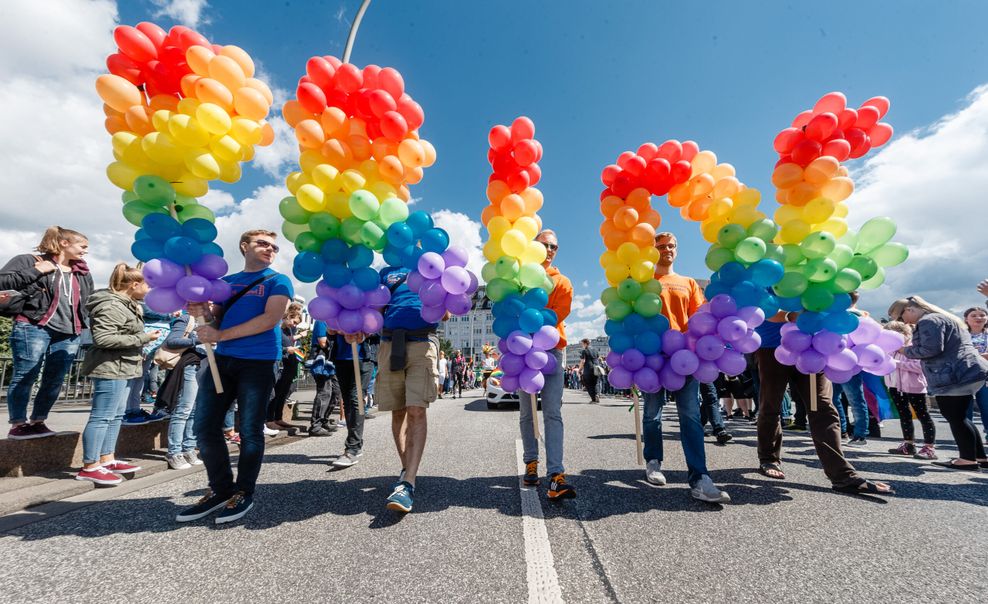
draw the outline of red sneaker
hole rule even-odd
[[[142,469],[141,467],[118,460],[114,460],[114,461],[103,465],[103,468],[115,474],[132,474]]]
[[[240,433],[230,432],[225,433],[225,438],[226,442],[239,446],[241,443]]]
[[[113,473],[101,466],[95,468],[82,470],[75,476],[76,480],[87,481],[87,480],[99,485],[112,486],[120,484],[124,479],[118,475]]]
[[[23,424],[11,427],[8,433],[8,439],[13,440],[24,440],[42,438],[56,435],[56,433],[48,428],[43,422],[33,424]]]

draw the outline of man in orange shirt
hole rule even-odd
[[[564,380],[566,340],[564,326],[564,321],[570,313],[573,297],[573,285],[552,263],[558,250],[558,240],[554,231],[545,229],[534,239],[546,247],[547,254],[543,266],[555,286],[548,299],[547,308],[556,314],[560,340],[550,353],[555,359],[555,370],[545,377],[545,384],[541,392],[541,397],[544,426],[544,438],[550,487],[547,496],[551,500],[576,497],[575,489],[566,482],[563,464],[563,440],[564,430],[561,413]],[[523,445],[523,458],[526,468],[523,480],[526,485],[539,485],[538,468],[538,441],[535,436],[531,405],[523,397],[520,406],[520,429]]]
[[[725,503],[730,501],[729,495],[715,486],[708,474],[705,457],[703,428],[700,419],[699,383],[690,376],[682,389],[669,393],[675,398],[680,425],[680,435],[688,470],[688,480],[693,498],[713,503]],[[656,268],[655,276],[661,284],[662,313],[670,322],[670,329],[686,332],[688,319],[704,302],[703,293],[694,279],[676,274],[672,266],[679,250],[675,234],[663,231],[655,236],[655,245],[660,255]],[[651,484],[661,486],[667,482],[661,471],[663,456],[661,415],[666,399],[666,390],[655,393],[645,393],[643,426],[644,454],[646,461],[646,480]]]

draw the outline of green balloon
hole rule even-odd
[[[515,279],[519,276],[520,264],[518,260],[509,256],[502,256],[495,262],[496,276],[503,279]]]
[[[859,273],[863,281],[868,281],[877,274],[880,268],[873,258],[860,254],[856,254],[853,258],[848,266],[849,268],[853,269]]]
[[[149,175],[143,175],[134,180],[133,190],[144,202],[161,207],[165,206],[175,201],[176,195],[174,188],[165,180],[159,176]]]
[[[809,281],[813,283],[825,283],[831,281],[835,276],[838,270],[834,261],[828,258],[817,258],[808,260],[802,271]]]
[[[354,216],[362,220],[367,221],[374,219],[376,217],[381,205],[374,194],[365,190],[356,190],[350,196],[348,202],[349,207]]]
[[[391,197],[386,199],[381,203],[379,212],[380,220],[386,227],[397,222],[403,222],[408,218],[409,212],[407,204],[399,198]]]
[[[839,244],[845,245],[849,247],[853,250],[857,247],[857,243],[858,239],[856,233],[850,230],[848,230],[838,241]]]
[[[140,199],[138,195],[132,191],[126,190],[122,193],[121,197],[124,204],[128,203],[132,201],[136,201]]]
[[[847,267],[853,258],[854,254],[852,248],[842,243],[838,243],[828,257],[833,260],[839,269]]]
[[[549,294],[551,294],[555,287],[555,284],[551,278],[547,275],[544,280],[540,287]]]
[[[167,210],[162,207],[149,204],[142,201],[131,201],[123,206],[123,215],[128,222],[140,228],[143,218],[152,213],[165,214],[170,214]]]
[[[496,264],[491,262],[486,262],[482,268],[481,277],[484,282],[488,283],[497,277]]]
[[[376,251],[382,251],[386,242],[385,230],[378,224],[374,222],[366,222],[361,226],[360,237],[361,241],[368,247]]]
[[[546,277],[545,269],[538,263],[531,262],[523,264],[519,269],[518,276],[521,283],[524,287],[529,289],[542,286]]]
[[[734,255],[731,251],[716,244],[714,244],[708,251],[705,258],[705,263],[708,269],[715,272],[719,270],[723,265],[734,260]]]
[[[832,284],[832,290],[838,293],[849,293],[859,288],[862,282],[861,275],[853,269],[849,268],[843,268],[838,270]]]
[[[748,227],[747,232],[749,236],[758,238],[768,243],[774,240],[780,229],[773,220],[766,218],[754,222]]]
[[[642,284],[642,288],[644,292],[651,293],[658,295],[662,293],[662,286],[659,280],[651,279]]]
[[[895,234],[897,229],[895,224],[891,218],[885,217],[876,217],[868,221],[862,226],[857,235],[857,244],[855,251],[860,254],[867,254],[877,249],[886,243],[890,241]]]
[[[601,301],[605,307],[611,303],[620,299],[617,288],[613,287],[609,287],[602,292],[601,297]]]
[[[298,224],[304,224],[309,220],[312,214],[301,207],[297,200],[293,195],[282,199],[279,203],[279,213],[286,221]]]
[[[770,243],[768,243],[766,247],[766,252],[764,258],[778,262],[784,266],[785,256],[781,245]]]
[[[322,241],[316,235],[311,232],[300,232],[294,241],[297,252],[303,252],[307,251],[319,254],[322,247]]]
[[[766,244],[762,239],[755,237],[747,237],[738,243],[735,249],[734,254],[738,261],[746,264],[750,264],[759,261],[764,257],[767,250]]]
[[[319,212],[310,215],[312,216],[307,220],[311,231],[319,238],[324,240],[339,237],[341,227],[341,223],[339,219],[333,215],[325,212]]]
[[[515,284],[503,279],[497,278],[488,282],[486,292],[488,297],[494,302],[499,302],[512,293],[516,293],[520,290]]]
[[[783,258],[782,264],[788,268],[797,266],[799,264],[805,259],[799,246],[794,244],[785,244],[781,246]]]
[[[804,308],[813,312],[822,312],[831,306],[834,301],[834,294],[825,287],[817,285],[812,285],[801,295],[801,302]]]
[[[608,319],[620,321],[627,317],[633,310],[632,306],[628,303],[622,300],[617,300],[605,306],[605,313]]]
[[[627,278],[617,285],[619,297],[623,300],[630,303],[634,302],[642,293],[642,285],[633,279]]]
[[[635,312],[644,317],[649,318],[657,315],[661,312],[662,306],[661,298],[657,294],[646,292],[635,300],[633,306]]]
[[[717,235],[718,243],[723,247],[733,250],[736,245],[748,235],[745,228],[738,224],[729,224],[720,229]]]
[[[801,272],[793,271],[787,271],[779,282],[773,288],[776,294],[782,297],[790,298],[800,296],[805,292],[809,284],[808,279]]]
[[[290,241],[294,243],[301,233],[309,233],[309,225],[301,225],[285,222],[282,227],[282,231],[285,237]]]
[[[360,236],[364,221],[361,220],[353,216],[351,216],[342,221],[340,232],[341,238],[352,245],[359,244],[363,244]]]
[[[179,221],[184,223],[186,221],[195,218],[199,218],[207,220],[211,222],[215,222],[215,214],[207,207],[196,204],[180,205],[176,204],[176,211]]]
[[[883,268],[879,267],[873,277],[862,283],[859,289],[864,290],[871,290],[879,287],[885,282],[885,272]]]
[[[907,247],[903,244],[895,242],[888,242],[868,255],[881,267],[887,267],[896,266],[902,263],[908,258],[909,252]]]
[[[823,258],[829,255],[834,249],[836,245],[836,238],[830,233],[822,231],[811,233],[811,234],[804,238],[799,246],[804,256],[808,259],[814,259]]]

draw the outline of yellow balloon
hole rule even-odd
[[[187,115],[191,117],[195,115],[198,107],[202,103],[197,98],[187,97],[179,101],[176,107],[176,112]]]
[[[198,121],[210,134],[217,135],[225,135],[232,128],[232,120],[228,113],[219,106],[212,103],[201,103],[196,110],[195,116]]]
[[[136,141],[140,144],[140,137],[133,132],[125,131],[121,131],[114,134],[111,139],[111,143],[114,153],[122,155],[126,152],[127,147]]]
[[[525,251],[528,241],[522,232],[513,228],[505,232],[501,239],[501,246],[505,254],[519,259]]]
[[[846,202],[841,202],[836,204],[834,212],[832,217],[839,218],[845,218],[848,214],[849,210],[848,206]]]
[[[714,243],[718,240],[717,236],[721,228],[727,224],[725,220],[721,219],[709,219],[701,223],[701,233],[705,241],[710,243]]]
[[[802,209],[802,217],[805,222],[812,224],[821,223],[829,219],[835,210],[836,204],[830,199],[824,197],[820,197],[812,200],[805,205]]]
[[[524,264],[529,263],[541,265],[546,260],[547,251],[545,247],[540,243],[533,241],[529,241],[524,252],[521,257],[521,263]]]
[[[810,234],[811,230],[810,225],[802,220],[792,220],[782,225],[780,232],[780,237],[783,243],[794,244],[800,243],[804,238]]]
[[[165,132],[152,132],[145,136],[142,141],[142,148],[144,152],[150,159],[156,163],[166,165],[178,165],[183,163],[184,159],[184,153],[182,148],[178,146],[169,134]]]
[[[352,193],[357,190],[364,188],[366,182],[366,178],[361,172],[351,169],[343,171],[340,175],[340,184],[347,193]]]
[[[195,119],[187,115],[181,114],[174,114],[169,120],[168,125],[169,131],[175,142],[182,146],[191,148],[204,147],[209,143],[209,132]]]
[[[327,211],[341,220],[353,216],[349,206],[349,193],[338,191],[328,195],[326,205]]]
[[[220,162],[220,172],[219,179],[224,182],[231,183],[237,182],[242,177],[242,170],[240,164],[237,162],[224,162]]]
[[[752,188],[746,188],[741,190],[732,196],[733,201],[735,206],[746,206],[755,207],[760,203],[761,197],[759,190]]]
[[[209,146],[210,151],[220,160],[224,162],[239,162],[243,157],[243,146],[232,137],[228,135],[216,136],[210,143]]]
[[[726,216],[734,206],[733,200],[729,197],[724,197],[722,198],[715,198],[710,205],[708,209],[708,217],[713,218],[720,218]]]
[[[615,286],[625,279],[629,277],[629,266],[620,262],[618,263],[612,264],[605,268],[605,275],[607,280],[610,285]]]
[[[848,223],[842,218],[831,218],[819,225],[819,229],[833,234],[835,238],[839,238],[845,235],[848,231]]]
[[[486,259],[491,262],[495,262],[504,255],[504,252],[496,239],[492,239],[483,245],[483,252]]]
[[[602,268],[606,269],[606,267],[610,265],[618,262],[615,252],[608,250],[603,253],[599,258],[599,262]]]
[[[646,261],[639,261],[630,266],[630,275],[633,280],[640,282],[645,282],[653,278],[654,278],[655,266],[653,263]]]
[[[298,188],[295,195],[300,205],[306,210],[310,212],[317,212],[323,210],[326,202],[324,193],[320,188],[313,184],[304,184]]]
[[[232,119],[232,127],[230,133],[241,144],[253,146],[261,142],[263,135],[261,127],[256,121],[241,117],[236,117]]]
[[[328,164],[320,164],[313,169],[310,174],[313,181],[319,188],[326,192],[334,192],[339,190],[339,184],[336,180],[340,173],[336,168]]]
[[[641,255],[641,253],[637,245],[633,243],[625,242],[619,246],[617,253],[617,257],[620,262],[624,264],[629,265],[639,260]]]
[[[654,247],[650,246],[641,251],[641,255],[643,260],[650,262],[654,264],[658,262],[660,257],[659,251]]]
[[[197,177],[185,171],[179,178],[170,182],[177,193],[188,197],[196,198],[204,196],[208,191],[208,184],[206,180]]]
[[[117,161],[108,165],[106,171],[108,179],[116,186],[125,190],[132,190],[133,186],[134,180],[142,174],[139,171],[128,165],[122,162]]]
[[[732,209],[730,221],[746,228],[756,221],[765,217],[765,215],[754,207],[750,206],[740,206]]]
[[[173,112],[163,109],[153,112],[151,118],[152,125],[158,132],[168,132],[168,121]]]
[[[783,225],[794,220],[801,220],[803,216],[801,208],[795,206],[785,205],[780,205],[776,210],[774,216],[774,221],[779,225]]]
[[[384,200],[398,196],[398,192],[393,186],[386,182],[377,180],[367,188],[378,198],[383,201]]]
[[[496,216],[491,218],[487,225],[488,230],[492,239],[498,239],[511,228],[511,222],[502,216]]]
[[[316,150],[305,150],[300,155],[299,164],[303,172],[310,173],[318,166],[327,160]]]
[[[206,180],[212,180],[219,177],[221,171],[219,163],[213,155],[207,151],[203,150],[195,150],[185,156],[185,164],[189,171],[198,178]]]
[[[299,187],[304,183],[300,181],[306,176],[301,172],[297,171],[289,174],[286,178],[286,187],[292,195],[296,194]]]
[[[521,231],[524,235],[526,239],[534,240],[538,233],[538,225],[534,218],[528,216],[524,216],[517,219],[511,227]],[[539,244],[539,247],[545,248]]]
[[[242,162],[249,162],[253,160],[255,153],[255,148],[251,145],[244,145],[243,150],[243,155]]]

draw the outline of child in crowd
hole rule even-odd
[[[896,370],[885,377],[885,381],[898,412],[903,434],[903,442],[897,447],[889,450],[890,454],[912,456],[921,459],[936,459],[935,446],[935,426],[927,408],[926,400],[927,384],[920,360],[906,358],[900,350],[892,354],[897,363]],[[906,347],[911,343],[912,331],[911,326],[900,321],[891,321],[885,325],[885,329],[900,333],[905,339]],[[913,409],[921,424],[924,438],[924,446],[917,452],[914,441]]]

